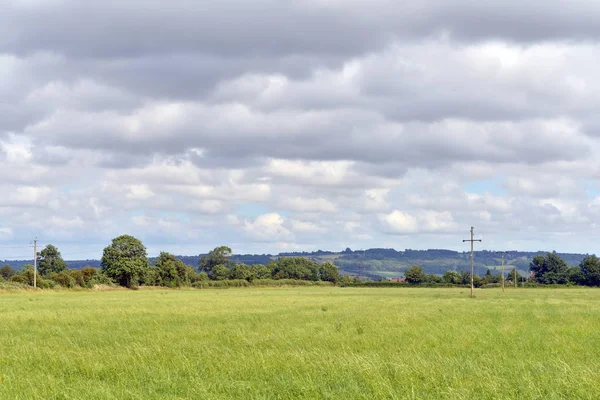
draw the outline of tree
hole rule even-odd
[[[4,265],[4,266],[0,268],[0,277],[7,280],[9,279],[16,274],[16,271],[9,265]]]
[[[104,249],[101,261],[102,270],[108,277],[112,278],[121,285],[128,287],[136,286],[143,275],[149,266],[146,249],[142,242],[134,237],[127,235],[122,235],[112,240],[112,243]]]
[[[54,245],[48,244],[42,251],[38,253],[39,261],[38,270],[41,275],[48,275],[48,274],[61,272],[66,269],[67,265],[63,259],[58,249]]]
[[[319,264],[313,261],[303,257],[284,257],[277,261],[270,263],[273,271],[273,277],[276,279],[291,279],[315,281],[319,280]]]
[[[236,264],[232,269],[230,273],[230,279],[239,279],[246,280],[250,282],[255,279],[256,276],[254,270],[246,264]]]
[[[446,283],[453,284],[458,284],[461,282],[461,278],[459,274],[455,271],[451,270],[447,270],[443,275],[442,277],[442,281]]]
[[[583,277],[584,284],[590,286],[600,286],[600,260],[597,256],[593,255],[584,258],[581,262],[579,266]]]
[[[270,267],[260,264],[256,264],[251,266],[251,268],[257,280],[258,279],[267,279],[272,278],[272,270]]]
[[[421,283],[426,282],[427,278],[427,276],[424,272],[422,267],[416,265],[411,267],[405,271],[405,277],[407,282],[411,284],[417,284]]]
[[[220,264],[221,265],[216,265],[212,270],[210,277],[214,280],[226,280],[230,278],[230,274],[231,272],[229,268],[224,265]]]
[[[441,283],[443,282],[442,277],[439,276],[435,274],[431,273],[426,275],[426,282],[429,283]]]
[[[165,252],[161,252],[155,264],[160,281],[163,286],[176,287],[182,286],[188,284],[189,280],[187,266],[180,260],[175,257],[175,255]]]
[[[339,271],[337,266],[330,262],[326,262],[319,265],[319,278],[323,281],[328,281],[336,283],[340,280],[340,276]]]
[[[530,269],[535,274],[534,279],[538,282],[544,284],[564,284],[569,282],[569,272],[566,262],[553,252],[554,253],[548,253],[544,256],[539,255],[534,257],[530,265]]]
[[[221,246],[216,248],[211,251],[206,255],[200,258],[198,268],[200,272],[206,272],[212,280],[214,271],[217,266],[222,266],[226,268],[233,267],[234,263],[229,260],[232,254],[232,249],[226,246]]]

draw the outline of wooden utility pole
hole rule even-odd
[[[474,242],[476,241],[481,242],[481,240],[479,239],[474,239],[474,227],[471,227],[470,234],[471,238],[467,240],[463,240],[463,242],[470,242],[471,248],[471,276],[470,274],[471,282],[471,298],[475,297],[474,296]]]
[[[501,267],[502,273],[502,291],[504,294],[505,286],[504,267],[504,260],[505,254],[503,251],[502,256],[502,269]]]
[[[33,240],[34,258],[34,271],[33,284],[34,288],[37,288],[37,238]]]

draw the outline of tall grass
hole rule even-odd
[[[468,289],[418,288],[402,290],[383,288],[291,287],[218,290],[154,290],[91,292],[12,292],[0,294],[0,399],[202,399],[327,398],[366,399],[381,398],[404,399],[529,399],[600,398],[600,290],[589,289],[547,290],[523,289],[502,291],[494,289],[478,290],[476,299],[468,299]]]

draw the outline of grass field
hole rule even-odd
[[[207,290],[163,290],[0,293],[0,399],[250,399],[254,398],[431,399],[600,399],[600,289],[510,289],[503,295],[499,289],[478,290],[476,299],[468,299],[468,289],[327,288],[291,288]]]

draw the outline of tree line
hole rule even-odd
[[[111,244],[104,249],[100,269],[88,267],[78,270],[68,268],[58,249],[52,245],[46,246],[38,255],[39,263],[37,285],[41,288],[52,288],[57,286],[71,288],[78,286],[90,288],[96,285],[110,285],[115,284],[134,289],[140,285],[172,287],[195,286],[203,287],[206,282],[235,280],[250,282],[257,280],[289,280],[338,283],[341,279],[337,266],[330,262],[320,263],[300,257],[288,257],[262,264],[248,265],[231,261],[232,251],[228,246],[217,247],[205,256],[201,257],[196,267],[186,264],[171,253],[162,251],[152,266],[149,261],[146,248],[140,240],[130,235],[122,235],[112,240]],[[34,265],[27,265],[18,272],[6,264],[0,270],[0,279],[33,286],[34,278]]]
[[[45,288],[61,287],[72,288],[78,286],[90,288],[96,285],[119,285],[132,288],[142,285],[171,287],[194,286],[203,287],[206,283],[232,280],[250,282],[264,280],[286,280],[340,283],[358,283],[358,277],[340,276],[338,267],[331,262],[319,263],[301,256],[282,257],[266,264],[248,265],[231,261],[233,251],[227,246],[218,247],[199,259],[198,266],[187,265],[171,253],[162,251],[152,266],[149,261],[146,248],[140,240],[132,236],[122,235],[112,240],[111,244],[104,249],[100,268],[68,269],[58,249],[50,244],[38,253],[38,287]],[[586,256],[578,266],[569,266],[556,252],[534,256],[529,266],[532,276],[522,277],[515,267],[503,277],[508,283],[521,282],[531,284],[600,286],[600,259],[594,255]],[[413,285],[470,285],[470,271],[446,270],[443,275],[426,274],[421,266],[415,265],[405,271],[405,283]],[[30,264],[18,271],[6,265],[0,268],[0,279],[33,286],[35,269]],[[475,287],[499,284],[503,278],[500,273],[493,274],[489,269],[483,277],[475,275],[473,279]]]
[[[533,258],[529,266],[531,277],[522,277],[515,267],[505,275],[504,279],[510,283],[519,282],[526,282],[530,284],[547,285],[567,285],[600,286],[600,260],[596,255],[586,256],[578,266],[568,266],[567,262],[556,253],[552,252],[545,255],[538,255]],[[405,277],[408,284],[450,284],[463,285],[470,284],[470,272],[465,270],[458,272],[449,269],[441,276],[433,274],[425,274],[421,266],[413,266],[405,271]],[[484,277],[474,275],[473,279],[475,287],[501,283],[503,278],[501,273],[494,274],[488,269]]]

